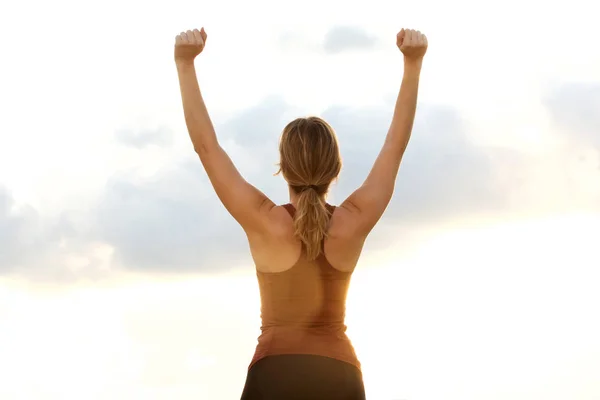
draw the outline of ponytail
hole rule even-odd
[[[280,160],[278,173],[281,172],[291,191],[290,195],[295,195],[295,202],[294,232],[303,244],[306,257],[310,260],[315,260],[322,252],[322,244],[327,235],[331,214],[325,200],[330,184],[336,179],[340,172],[342,164],[336,136],[330,125],[319,117],[296,118],[284,128],[279,145]]]
[[[331,214],[327,208],[323,196],[319,194],[317,186],[309,186],[299,192],[296,201],[296,211],[294,221],[294,228],[296,236],[301,240],[305,248],[308,260],[315,260],[320,254],[322,250],[322,241],[326,238]]]

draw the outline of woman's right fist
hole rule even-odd
[[[402,29],[397,35],[397,45],[398,47],[404,55],[406,59],[415,60],[419,60],[423,58],[427,50],[428,44],[427,37],[419,31],[408,29]]]
[[[203,27],[201,30],[196,29],[183,32],[176,36],[174,55],[176,61],[193,61],[195,57],[203,51],[206,41],[207,35]]]

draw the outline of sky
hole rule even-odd
[[[278,137],[286,122],[299,116],[318,115],[329,121],[338,134],[344,166],[328,200],[336,205],[362,183],[383,142],[402,76],[402,59],[394,40],[400,27],[420,29],[429,39],[412,139],[403,160],[393,201],[368,241],[352,281],[347,308],[348,333],[361,360],[369,400],[561,399],[600,400],[600,321],[596,317],[600,295],[600,52],[594,50],[600,31],[587,0],[544,4],[528,0],[479,3],[435,0],[397,3],[375,0],[365,3],[309,0],[296,5],[268,0],[199,2],[177,0],[158,3],[136,1],[74,2],[8,2],[0,16],[0,41],[4,54],[0,78],[0,399],[140,399],[238,399],[260,329],[258,289],[244,234],[218,201],[191,146],[184,123],[172,52],[175,34],[204,26],[208,34],[207,46],[196,62],[200,85],[220,141],[244,176],[278,203],[287,202],[285,182],[276,173]]]

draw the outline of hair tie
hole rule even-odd
[[[301,192],[311,189],[317,191],[319,190],[319,187],[316,185],[306,185],[301,188]]]

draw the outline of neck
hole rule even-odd
[[[296,208],[297,200],[298,195],[289,187],[288,186],[289,194],[290,204],[292,204]]]

